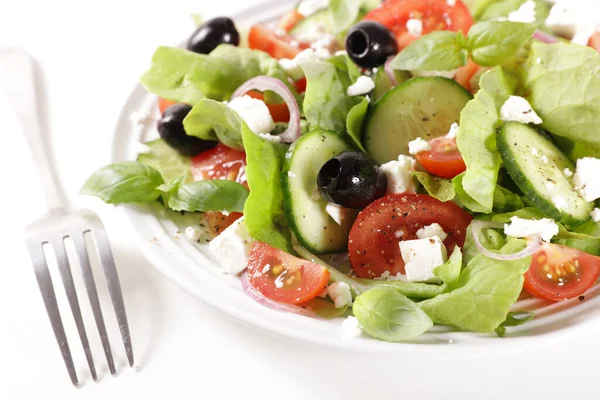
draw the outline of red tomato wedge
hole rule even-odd
[[[282,17],[279,23],[279,27],[287,32],[291,31],[297,24],[305,18],[305,16],[296,10],[292,10],[292,11]]]
[[[301,304],[316,298],[326,287],[330,277],[329,271],[322,266],[293,256],[281,250],[272,247],[265,243],[258,242],[254,244],[250,254],[247,272],[250,284],[266,297],[279,302],[290,304]]]
[[[600,52],[600,32],[595,32],[591,37],[589,41],[588,46],[591,47]]]
[[[254,25],[250,30],[248,39],[250,48],[263,51],[269,54],[276,59],[281,59],[283,58],[292,59],[299,53],[310,46],[304,43],[300,43],[290,36],[277,36],[274,32],[263,26],[259,25]]]
[[[455,80],[469,91],[473,91],[472,82],[473,77],[477,74],[482,67],[481,67],[473,61],[470,58],[466,65],[459,68],[455,77]]]
[[[399,49],[402,49],[418,38],[409,33],[406,24],[409,19],[418,19],[422,21],[423,28],[422,35],[441,30],[462,31],[465,35],[473,24],[473,19],[466,5],[460,0],[456,0],[454,7],[448,4],[448,0],[388,0],[379,7],[373,10],[365,16],[365,19],[377,21],[383,24],[394,33],[397,39]]]
[[[288,108],[285,103],[277,104],[270,104],[266,103],[270,113],[275,123],[276,122],[284,122],[286,123],[290,121],[290,113]],[[264,94],[256,91],[251,91],[245,94],[250,97],[264,101]]]
[[[161,114],[163,114],[166,109],[171,106],[177,104],[177,102],[176,102],[162,98],[159,98],[158,104],[159,108]]]
[[[452,202],[442,202],[428,195],[412,194],[397,194],[384,197],[372,203],[359,214],[349,234],[349,258],[356,275],[362,278],[374,278],[379,277],[388,270],[392,276],[404,272],[404,261],[401,256],[399,245],[399,241],[417,239],[416,232],[425,226],[435,223],[440,224],[448,236],[444,242],[449,254],[453,250],[455,245],[463,246],[467,229],[472,219],[471,215]]]
[[[600,258],[578,250],[561,245],[544,243],[541,249],[534,254],[529,270],[525,273],[524,289],[535,297],[554,302],[579,297],[595,284],[600,274]]]
[[[192,160],[192,173],[195,181],[223,179],[235,181],[248,187],[245,172],[246,160],[246,156],[244,152],[232,149],[222,144],[218,144],[217,146],[196,156]],[[205,215],[206,221],[213,235],[218,235],[243,215],[235,212],[228,215],[218,212],[207,212]]]
[[[455,139],[450,139],[442,137],[432,139],[428,142],[432,150],[417,153],[415,157],[427,172],[433,175],[444,178],[451,179],[458,175],[466,170],[466,166],[457,146]]]
[[[306,91],[307,85],[307,81],[305,77],[304,77],[299,80],[295,82],[295,86],[298,93],[303,93]]]

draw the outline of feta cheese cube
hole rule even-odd
[[[423,24],[422,20],[418,19],[409,19],[406,23],[406,28],[409,34],[410,34],[415,37],[420,37],[422,33],[423,29]]]
[[[500,112],[502,121],[512,121],[527,124],[531,123],[536,124],[541,124],[543,121],[532,108],[529,102],[521,96],[510,96],[508,100],[502,105]]]
[[[354,96],[366,94],[370,93],[375,87],[375,84],[372,78],[365,76],[360,76],[355,83],[348,87],[347,92],[347,96]]]
[[[573,43],[587,46],[590,38],[600,27],[600,16],[597,11],[598,4],[596,0],[556,0],[545,22],[548,27],[556,34],[571,39]]]
[[[356,317],[352,316],[348,316],[344,321],[341,326],[342,332],[342,338],[346,339],[350,339],[362,336],[363,329]]]
[[[575,175],[573,177],[573,181],[575,188],[586,201],[590,202],[600,198],[600,159],[589,157],[585,157],[577,160]]]
[[[314,14],[318,11],[322,9],[328,8],[330,1],[328,0],[303,0],[297,7],[297,11],[304,16],[307,17]]]
[[[415,155],[421,152],[427,151],[431,151],[431,147],[428,142],[421,138],[416,139],[409,142],[408,147],[409,152],[411,155]]]
[[[600,209],[598,208],[594,208],[594,209],[590,214],[590,216],[594,222],[600,222]]]
[[[544,241],[549,242],[553,237],[559,233],[559,229],[554,220],[545,218],[538,220],[532,220],[524,219],[514,216],[510,218],[511,224],[504,224],[504,233],[509,236],[520,238],[540,237]]]
[[[532,23],[536,22],[536,3],[532,0],[528,0],[520,6],[516,11],[510,12],[508,16],[508,20],[512,22]]]
[[[328,295],[334,302],[336,308],[341,308],[352,304],[352,295],[350,287],[347,283],[343,282],[335,282],[328,286],[327,291]]]
[[[255,134],[260,134],[268,133],[275,129],[275,124],[269,110],[264,102],[260,100],[249,97],[251,96],[243,95],[245,96],[237,97],[228,103],[228,107],[237,112],[241,118],[245,121],[248,126]]]
[[[445,135],[446,139],[448,139],[453,140],[457,138],[457,135],[459,130],[459,126],[457,123],[453,123],[450,128],[448,133]]]
[[[447,261],[447,250],[439,237],[435,236],[427,238],[403,241],[399,242],[400,251],[405,264],[406,277],[409,282],[440,282],[439,278],[433,274],[433,270]]]
[[[251,249],[255,241],[249,234],[244,222],[244,217],[237,220],[209,243],[209,248],[215,257],[220,263],[226,273],[236,275],[245,270],[247,266]]]
[[[347,216],[349,210],[336,204],[332,203],[328,203],[326,207],[326,211],[331,217],[338,225],[342,225],[343,221]]]
[[[413,174],[416,162],[412,157],[401,155],[397,161],[394,160],[382,165],[380,168],[380,172],[386,176],[387,184],[387,188],[386,190],[388,194],[407,193],[414,193],[416,189],[416,186],[413,179]]]
[[[419,239],[434,237],[439,237],[443,242],[447,237],[447,235],[441,226],[437,223],[433,223],[422,228],[418,230],[416,234]]]

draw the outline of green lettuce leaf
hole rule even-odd
[[[508,17],[510,13],[519,9],[527,0],[493,0],[494,2],[486,6],[478,15],[478,19],[484,21]],[[550,13],[551,4],[545,0],[535,0],[535,5],[536,21],[538,28],[545,28],[545,21]]]
[[[600,144],[600,117],[600,53],[591,48],[569,43],[546,44],[540,43],[533,43],[528,61],[523,69],[524,92],[528,94],[527,98],[543,121],[542,127],[558,136],[591,144],[597,148]]]
[[[349,112],[347,116],[346,122],[346,126],[348,134],[357,147],[366,153],[366,151],[362,144],[362,130],[365,119],[369,106],[370,102],[368,98],[364,97],[361,102],[352,107]]]
[[[498,174],[502,161],[496,146],[496,129],[500,123],[499,112],[502,105],[515,90],[515,82],[499,66],[483,74],[481,81],[481,88],[473,100],[468,103],[461,113],[461,121],[457,138],[457,145],[467,167],[465,173],[454,178],[453,182],[460,202],[466,207],[475,212],[490,213],[493,208]]]
[[[246,124],[238,113],[221,102],[208,99],[202,99],[196,103],[192,109],[185,118],[183,122],[186,133],[191,136],[197,136],[203,139],[206,125],[212,127],[218,139],[227,146],[239,150],[244,150],[242,138],[242,127]]]
[[[184,182],[188,183],[193,181],[191,169],[191,161],[189,157],[185,157],[180,154],[161,139],[158,139],[153,141],[145,143],[150,149],[149,152],[139,154],[136,160],[143,164],[158,170],[165,182],[169,182],[176,178],[184,177]]]
[[[427,193],[431,196],[443,202],[449,201],[455,198],[456,192],[453,184],[451,180],[435,177],[425,172],[415,172],[414,175],[421,184]]]
[[[447,262],[439,266],[434,269],[433,273],[443,281],[447,286],[449,290],[453,290],[458,284],[460,278],[460,274],[462,269],[462,254],[460,248],[456,245],[451,255],[448,259]]]
[[[450,292],[442,294],[432,299],[423,301],[419,304],[435,323],[450,325],[465,330],[486,333],[493,332],[506,318],[511,306],[515,303],[522,289],[524,280],[523,275],[527,270],[531,261],[531,256],[515,261],[501,261],[490,259],[480,254],[474,257],[461,273],[457,288]],[[511,240],[503,247],[501,252],[508,254],[522,250],[525,246],[525,242],[521,240]]]
[[[535,316],[533,312],[527,312],[522,311],[518,312],[509,312],[505,321],[500,324],[495,330],[496,334],[500,337],[504,337],[506,333],[506,327],[513,327],[521,325],[532,320]]]
[[[150,92],[164,98],[174,101],[193,105],[203,98],[207,98],[222,101],[228,99],[239,86],[251,78],[261,75],[265,75],[279,79],[287,85],[293,93],[297,93],[288,80],[287,75],[278,62],[266,53],[259,51],[223,44],[218,47],[208,55],[199,54],[179,48],[159,47],[153,55],[151,68],[139,79],[143,86]]]
[[[178,186],[170,190],[167,204],[170,209],[174,211],[203,212],[212,211],[243,212],[245,202],[249,194],[248,188],[236,182],[227,180],[203,180]]]
[[[242,136],[247,159],[246,174],[250,192],[244,208],[245,223],[250,235],[255,239],[287,252],[292,253],[291,239],[284,213],[283,196],[281,178],[281,173],[287,146],[263,139],[252,132],[245,123],[242,123]]]
[[[479,239],[484,248],[494,252],[498,252],[506,244],[506,240],[502,233],[493,229],[483,229],[479,235]],[[472,226],[468,226],[464,245],[462,249],[463,255],[463,262],[467,264],[476,256],[480,254],[480,252],[475,243],[471,227]]]

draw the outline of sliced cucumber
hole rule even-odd
[[[338,225],[326,211],[327,201],[320,195],[317,185],[317,176],[322,166],[333,157],[345,151],[353,149],[352,145],[341,135],[331,131],[315,130],[302,136],[292,145],[288,151],[284,165],[283,181],[284,203],[286,216],[291,228],[299,242],[312,252],[321,254],[345,251],[347,247],[348,235],[354,220],[351,216],[344,218],[342,225]]]
[[[323,9],[303,19],[294,26],[290,32],[290,35],[298,39],[308,36],[314,36],[315,29],[319,28],[327,33],[333,33],[333,22],[330,10],[328,9]]]
[[[529,201],[549,216],[565,224],[574,225],[587,221],[593,208],[593,204],[585,201],[574,188],[572,182],[564,174],[565,169],[574,170],[574,165],[549,138],[541,134],[530,126],[515,122],[508,122],[498,129],[497,140],[497,145],[508,173]]]
[[[364,146],[371,156],[381,164],[395,159],[401,154],[407,153],[409,142],[419,137],[427,140],[447,134],[451,124],[459,121],[461,112],[466,103],[473,98],[469,92],[453,80],[440,77],[421,77],[408,80],[390,91],[376,102],[367,122],[364,137]]]
[[[378,70],[374,78],[375,84],[375,88],[373,92],[373,96],[374,100],[378,100],[394,87],[383,65]],[[394,70],[394,73],[397,84],[398,85],[406,81],[411,78],[411,74],[407,71]]]

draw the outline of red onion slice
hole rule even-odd
[[[241,285],[244,293],[258,303],[266,307],[277,311],[288,312],[310,317],[314,317],[315,313],[309,308],[303,308],[299,306],[286,304],[274,301],[266,297],[250,284],[247,273],[245,271],[241,277]]]
[[[385,71],[393,87],[397,86],[398,83],[395,76],[394,71],[391,65],[393,60],[394,60],[394,57],[389,57],[384,66]]]
[[[480,241],[479,236],[483,229],[500,229],[504,227],[504,224],[490,221],[473,221],[471,224],[472,233],[476,246],[480,252],[488,258],[504,261],[512,261],[521,259],[529,256],[533,254],[541,247],[542,243],[541,238],[531,238],[527,239],[527,247],[517,253],[509,254],[501,254],[493,252],[485,248]]]
[[[539,41],[547,44],[551,44],[556,43],[560,40],[555,36],[540,30],[536,30],[533,35],[533,38]]]
[[[287,86],[283,82],[278,79],[267,76],[258,76],[247,81],[238,88],[233,94],[231,99],[243,96],[249,91],[254,90],[258,90],[262,92],[269,90],[274,92],[283,98],[290,112],[290,119],[287,130],[278,135],[282,142],[291,143],[300,137],[301,130],[300,127],[300,113],[299,106],[293,94]]]

